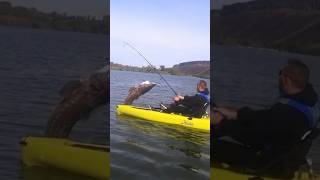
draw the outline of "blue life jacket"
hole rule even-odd
[[[308,122],[309,129],[312,129],[316,127],[320,117],[320,102],[318,102],[312,107],[305,104],[296,100],[291,99],[287,98],[280,98],[279,102],[283,104],[285,104],[296,109],[304,114],[306,118],[307,124]]]
[[[210,102],[210,98],[209,95],[203,92],[200,92],[196,94],[204,98],[207,104],[208,103]]]
[[[284,104],[288,105],[288,106],[292,107],[301,112],[305,115],[305,119],[308,124],[308,128],[309,128],[303,135],[300,139],[303,140],[316,128],[320,117],[320,102],[318,102],[312,107],[293,99],[287,98],[280,98],[278,102]],[[270,150],[272,146],[273,145],[267,144],[264,145],[266,150]]]
[[[204,100],[205,98],[205,103],[203,105],[202,110],[203,108],[205,112],[206,110],[206,109],[210,102],[210,98],[208,94],[209,93],[203,92],[198,92],[197,95],[201,96]],[[192,107],[192,109],[197,109],[200,107]]]

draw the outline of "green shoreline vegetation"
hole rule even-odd
[[[15,27],[20,27],[38,29],[46,29],[64,31],[81,32],[92,33],[105,34],[109,34],[109,15],[105,15],[100,19],[90,16],[77,16],[69,15],[66,13],[60,13],[54,12],[48,13],[42,12],[34,8],[29,8],[18,6],[12,6],[11,2],[2,1],[0,4],[0,25]]]
[[[210,61],[189,61],[191,62],[186,62],[175,65],[171,67],[160,66],[160,67],[155,70],[150,66],[146,66],[142,67],[125,65],[115,63],[111,62],[110,65],[111,70],[128,71],[136,72],[155,73],[155,71],[157,71],[162,74],[166,74],[182,76],[193,76],[201,78],[209,79],[210,77]]]

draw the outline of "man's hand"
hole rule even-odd
[[[220,113],[224,116],[227,118],[225,119],[233,120],[237,118],[237,109],[229,108],[219,107],[221,108],[214,108],[214,111],[216,111]]]
[[[175,102],[177,102],[184,99],[184,97],[179,95],[178,95],[173,98]]]
[[[210,113],[214,116],[213,117],[211,120],[211,124],[216,125],[220,124],[220,123],[224,118],[224,117],[221,113],[216,111],[217,112],[214,112]]]

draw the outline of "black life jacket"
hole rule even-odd
[[[288,98],[280,98],[279,101],[280,103],[285,104],[296,109],[297,110],[301,112],[305,115],[305,119],[307,122],[309,129],[310,130],[316,127],[318,123],[320,116],[320,102],[317,102],[314,106],[310,106],[296,100]]]

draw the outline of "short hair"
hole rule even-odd
[[[301,88],[305,88],[309,81],[310,72],[308,67],[298,59],[290,58],[292,59],[288,59],[287,65],[282,69],[282,74],[287,77],[291,79],[296,87]]]
[[[208,88],[207,87],[207,85],[206,81],[202,80],[200,80],[198,84],[198,86],[204,89]]]

